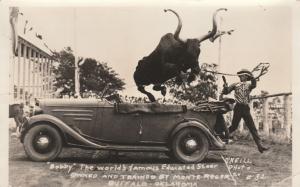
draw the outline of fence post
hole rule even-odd
[[[33,98],[36,98],[36,67],[37,67],[36,65],[37,61],[36,63],[37,58],[36,55],[37,55],[35,50],[33,50],[33,55],[32,62],[33,60],[32,67],[32,94]]]
[[[284,126],[286,134],[286,136],[288,139],[291,138],[291,114],[290,99],[288,95],[284,95]]]
[[[43,96],[43,71],[44,57],[41,52],[40,57],[40,62],[39,69],[40,67],[39,76],[40,74],[39,81],[39,97],[42,98]]]
[[[53,86],[52,88],[53,84],[52,69],[53,64],[53,60],[51,58],[49,64],[50,62],[49,66],[50,64],[49,71],[49,88],[51,95],[50,95],[52,99],[53,97]]]
[[[22,75],[23,73],[22,80],[23,78],[22,83],[22,87],[23,91],[21,96],[23,103],[26,99],[25,97],[27,89],[26,86],[26,76],[27,72],[26,68],[27,58],[27,44],[25,43],[23,43],[24,47],[23,48],[23,62]]]
[[[44,85],[45,81],[45,70],[46,56],[44,56],[42,57],[41,66],[41,97],[44,98],[45,98],[45,83]]]
[[[30,46],[28,48],[28,71],[27,69],[28,75],[28,80],[27,85],[28,95],[29,97],[31,93],[32,95],[32,84],[31,80],[32,78],[32,68],[31,70],[32,66],[32,50]]]
[[[46,68],[46,80],[45,84],[46,88],[46,97],[49,98],[50,98],[50,94],[49,83],[50,81],[49,74],[50,64],[49,66],[50,62],[50,61],[49,57],[47,57]]]
[[[254,99],[250,100],[250,104],[249,104],[251,116],[252,116],[256,129],[258,129],[258,122],[257,118],[256,113],[254,110],[253,103],[254,105],[254,100],[252,100]]]
[[[265,98],[263,100],[263,130],[266,135],[269,135],[269,131],[268,116],[268,112],[269,114],[268,109],[269,109],[268,104],[268,100],[269,99]]]
[[[37,68],[38,66],[37,81],[37,97],[40,98],[41,96],[41,67],[42,61],[41,63],[42,59],[42,56],[39,52],[38,54],[38,64]]]
[[[10,57],[9,66],[9,92],[10,96],[9,94],[10,103],[14,102],[15,100],[15,81],[16,77],[15,79],[16,74],[15,71],[16,57],[14,53],[11,53],[9,59]]]
[[[21,91],[20,86],[21,78],[20,73],[21,75],[21,62],[22,50],[22,46],[20,41],[18,41],[18,50],[17,65],[17,83],[16,85],[17,89],[16,100],[19,101],[20,99],[20,93]]]

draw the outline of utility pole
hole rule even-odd
[[[79,57],[75,56],[75,96],[80,97],[80,84],[79,73],[78,58]]]
[[[234,30],[232,29],[228,31],[223,31],[221,30],[223,19],[224,18],[220,16],[220,22],[219,26],[220,30],[218,31],[219,36],[219,40],[218,55],[217,70],[218,72],[222,72],[221,65],[222,49],[222,36],[226,34],[229,35],[231,35]],[[219,90],[222,90],[222,84],[221,79],[218,78],[217,83],[218,88],[218,92],[222,92]]]
[[[219,40],[218,55],[218,61],[217,68],[218,72],[221,72],[221,56],[222,40],[222,35],[220,36],[218,42]],[[222,86],[221,78],[218,78],[217,80],[218,92],[221,92]],[[220,20],[219,24],[220,22],[219,26],[221,32],[221,30],[223,20],[222,16],[220,16]]]
[[[75,84],[75,97],[76,95],[79,99],[80,97],[80,87],[79,70],[78,62],[77,45],[76,41],[77,33],[76,23],[77,19],[76,12],[76,8],[74,8],[74,49],[75,65],[75,80],[74,78]]]

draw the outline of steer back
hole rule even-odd
[[[177,75],[183,66],[182,61],[183,54],[183,50],[184,46],[180,42],[175,39],[173,34],[169,33],[162,37],[158,45],[155,49],[150,55],[145,57],[139,61],[134,74],[134,79],[137,85],[161,84],[173,77]]]

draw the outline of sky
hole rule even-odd
[[[36,31],[43,35],[43,39],[51,49],[58,51],[68,46],[75,50],[77,55],[96,59],[102,62],[106,62],[116,71],[126,84],[123,94],[138,96],[144,96],[136,90],[133,78],[133,73],[139,60],[152,52],[163,35],[169,32],[173,33],[177,25],[177,19],[173,14],[164,12],[163,8],[170,8],[177,11],[184,23],[180,34],[181,38],[196,38],[206,33],[211,29],[213,12],[219,8],[228,8],[227,12],[219,12],[218,19],[219,25],[222,16],[221,30],[227,30],[234,29],[233,34],[222,37],[220,71],[228,73],[235,73],[243,68],[251,70],[260,62],[270,62],[269,72],[261,78],[253,94],[259,94],[262,89],[272,93],[290,92],[292,88],[292,38],[291,7],[283,5],[266,5],[258,3],[250,6],[210,6],[192,5],[178,6],[174,5],[154,6],[110,6],[86,7],[20,7],[20,10]],[[201,52],[199,58],[199,63],[218,63],[219,47],[219,41],[212,43],[207,40],[201,44]],[[228,83],[238,82],[238,77],[227,77]]]

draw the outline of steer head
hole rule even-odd
[[[199,64],[198,60],[200,52],[200,43],[208,39],[212,40],[212,38],[214,39],[226,33],[219,33],[217,32],[217,28],[216,17],[218,12],[222,10],[227,11],[227,9],[225,8],[220,8],[215,11],[213,15],[213,23],[212,30],[210,31],[206,34],[198,38],[195,38],[183,39],[179,37],[180,32],[182,27],[182,23],[181,19],[178,14],[174,10],[168,9],[163,10],[166,12],[170,11],[175,14],[178,19],[178,25],[175,32],[174,33],[174,39],[178,42],[180,47],[182,51],[181,55],[179,58],[180,60],[176,63],[181,63],[181,67],[180,71],[186,72],[188,69],[192,69],[188,79],[188,83],[194,80],[197,74],[199,74],[200,70]],[[227,32],[229,33],[227,34],[231,34],[232,30]]]

